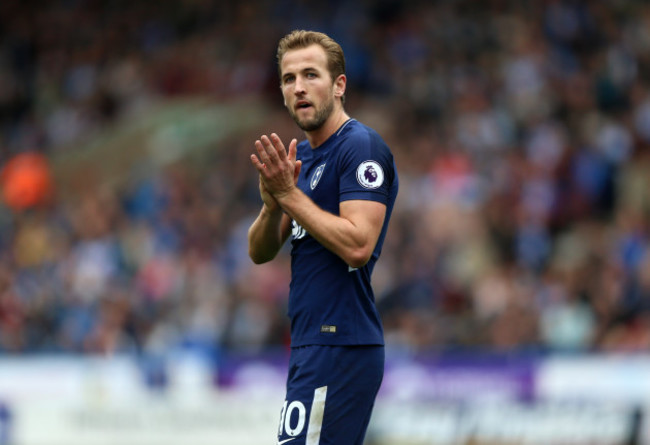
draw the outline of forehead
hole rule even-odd
[[[280,66],[282,74],[289,72],[298,72],[309,68],[323,70],[327,70],[327,57],[325,51],[320,45],[315,44],[304,48],[290,50],[285,53],[282,59]]]

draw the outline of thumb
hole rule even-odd
[[[290,160],[294,160],[296,159],[297,151],[297,138],[296,140],[295,138],[291,140],[289,147],[288,156]]]
[[[297,160],[299,161],[296,161],[294,171],[294,182],[298,183],[297,182],[301,169],[302,165],[302,161],[301,160]]]

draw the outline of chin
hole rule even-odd
[[[297,121],[298,126],[304,131],[308,132],[317,130],[322,127],[323,123],[312,120],[308,120],[310,121]]]

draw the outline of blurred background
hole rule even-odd
[[[346,109],[354,117],[378,130],[393,150],[400,176],[400,193],[373,282],[387,341],[387,373],[368,437],[368,444],[650,444],[645,415],[650,399],[650,6],[643,0],[482,0],[315,2],[296,0],[130,2],[119,0],[1,0],[0,11],[0,445],[273,443],[283,397],[288,341],[286,302],[290,277],[288,247],[271,263],[255,267],[247,256],[246,231],[261,207],[255,172],[249,160],[255,138],[274,130],[285,140],[303,137],[282,106],[275,57],[277,41],[297,27],[327,32],[341,44],[346,54],[348,82]]]

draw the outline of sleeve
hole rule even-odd
[[[387,204],[389,199],[389,192],[394,175],[394,162],[389,149],[381,139],[370,134],[357,134],[346,140],[342,148],[339,160],[339,201],[353,200],[357,199],[377,201]]]

